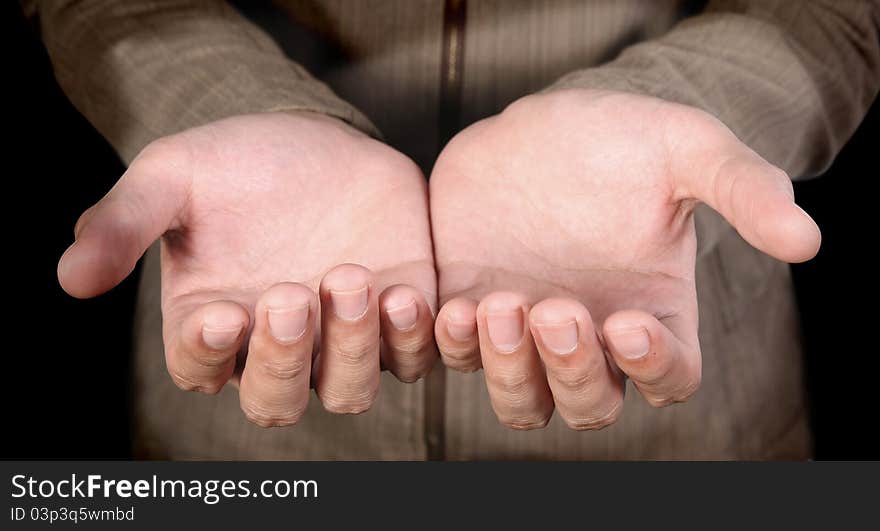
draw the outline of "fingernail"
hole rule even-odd
[[[505,312],[486,314],[489,339],[499,352],[511,352],[517,348],[522,341],[523,335],[523,316],[521,308]]]
[[[638,359],[644,356],[649,352],[650,346],[650,340],[646,330],[641,327],[630,329],[623,329],[610,332],[610,339],[613,349],[622,357],[632,360]]]
[[[821,231],[817,223],[803,208],[796,204],[794,205],[808,221],[814,226],[816,231],[821,233]]]
[[[365,314],[367,310],[368,300],[368,286],[359,289],[340,291],[330,290],[330,296],[334,312],[339,318],[349,321],[353,321],[357,320]]]
[[[72,269],[74,263],[69,257],[73,250],[76,245],[76,242],[73,242],[64,252],[59,260],[58,267],[58,271],[59,275],[63,277],[67,276]]]
[[[280,343],[290,343],[300,338],[305,333],[307,321],[309,313],[309,304],[296,307],[284,308],[269,308],[267,311],[269,328],[272,336]]]
[[[418,308],[415,300],[410,298],[410,301],[404,305],[386,309],[387,314],[393,326],[399,330],[403,331],[408,330],[414,327],[416,323],[418,315]]]
[[[447,330],[449,334],[454,340],[462,342],[470,340],[475,336],[477,328],[476,321],[470,321],[460,322],[447,319]]]
[[[577,347],[578,341],[578,335],[577,322],[573,320],[566,323],[544,323],[535,325],[543,343],[547,348],[557,354],[563,355],[572,353]]]
[[[203,340],[207,346],[213,349],[220,350],[225,349],[233,345],[236,341],[242,329],[241,325],[237,326],[215,327],[207,325],[203,325],[202,332]]]

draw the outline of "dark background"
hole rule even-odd
[[[129,458],[128,387],[130,336],[137,273],[109,294],[83,302],[64,295],[55,278],[57,260],[73,239],[73,226],[80,213],[106,193],[124,169],[112,150],[58,90],[43,46],[25,23],[15,2],[5,2],[0,9],[0,35],[6,35],[4,76],[0,82],[3,93],[3,157],[6,221],[3,225],[5,241],[5,344],[2,458]],[[825,238],[818,258],[793,268],[803,319],[807,377],[817,459],[880,459],[880,436],[874,425],[878,418],[875,386],[880,370],[880,352],[873,271],[877,206],[870,205],[877,189],[878,171],[873,154],[880,146],[880,115],[876,105],[826,176],[795,186],[799,202],[818,222]]]

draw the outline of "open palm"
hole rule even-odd
[[[410,382],[429,370],[436,355],[431,335],[435,285],[424,177],[408,158],[334,119],[308,113],[271,113],[231,118],[159,140],[141,153],[111,193],[83,215],[76,229],[76,241],[58,265],[62,286],[74,296],[90,297],[110,289],[130,272],[138,258],[153,241],[162,236],[162,296],[163,330],[168,370],[179,387],[215,393],[229,380],[241,378],[241,403],[247,416],[263,426],[295,423],[305,408],[310,385],[315,386],[326,408],[338,412],[359,412],[369,407],[378,389],[380,361],[402,379]]]
[[[555,408],[572,428],[600,428],[614,421],[621,409],[625,376],[629,376],[648,401],[657,406],[685,399],[699,387],[701,369],[694,276],[696,240],[692,211],[699,200],[719,211],[753,246],[790,263],[809,259],[817,252],[820,238],[816,225],[794,203],[789,177],[746,147],[719,121],[699,110],[644,96],[596,91],[566,91],[523,98],[499,115],[477,123],[457,135],[441,154],[431,178],[431,213],[441,303],[434,334],[448,366],[469,371],[483,366],[494,409],[504,424],[525,429],[544,426]]]

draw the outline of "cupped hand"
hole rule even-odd
[[[60,283],[74,297],[93,297],[112,288],[131,272],[139,257],[161,236],[163,338],[168,371],[180,388],[216,394],[229,380],[240,384],[241,407],[251,420],[263,426],[295,424],[306,407],[311,384],[327,410],[353,414],[368,409],[378,392],[380,363],[403,381],[414,381],[429,371],[436,357],[432,329],[436,287],[429,228],[425,179],[408,158],[333,118],[305,112],[240,115],[155,141],[138,156],[114,188],[98,203],[83,214],[75,227],[75,243],[63,254],[58,271]]]
[[[653,98],[629,94],[574,90],[527,96],[498,115],[472,125],[454,138],[438,158],[430,183],[431,215],[441,306],[434,331],[444,362],[451,368],[468,371],[483,368],[493,407],[502,424],[523,429],[543,427],[555,410],[574,429],[598,429],[615,421],[621,411],[626,376],[650,404],[660,406],[687,399],[700,385],[701,369],[695,277],[696,238],[692,212],[698,202],[706,203],[726,218],[751,245],[781,260],[799,263],[816,255],[821,237],[814,221],[794,203],[790,178],[744,145],[719,120],[699,110]]]

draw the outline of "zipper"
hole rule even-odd
[[[457,133],[461,125],[462,81],[467,3],[466,0],[445,0],[444,9],[440,88],[438,112],[438,145],[436,151],[437,156],[451,138]],[[445,424],[446,368],[439,362],[427,376],[425,382],[425,440],[428,460],[443,460],[445,456]]]
[[[441,65],[441,83],[438,119],[439,135],[438,153],[458,131],[461,125],[462,87],[464,60],[465,32],[467,4],[467,0],[445,0]]]

